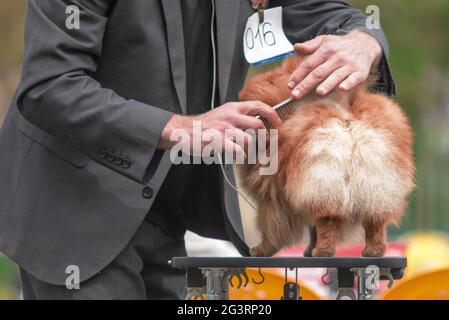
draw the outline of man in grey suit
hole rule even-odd
[[[371,68],[379,71],[378,89],[393,94],[394,86],[386,60],[388,52],[387,42],[381,29],[367,29],[365,16],[342,0],[274,0],[268,1],[226,0],[30,0],[26,26],[26,47],[21,82],[0,133],[0,250],[19,265],[24,299],[159,299],[182,298],[185,288],[183,272],[168,267],[167,262],[172,256],[185,255],[183,236],[186,228],[207,237],[231,240],[243,255],[249,255],[244,239],[237,197],[233,189],[225,183],[218,165],[171,165],[169,155],[171,131],[178,128],[190,130],[194,120],[201,120],[203,128],[232,129],[262,128],[262,123],[252,116],[260,114],[275,122],[279,120],[270,107],[258,102],[235,103],[248,67],[243,55],[242,39],[245,23],[258,3],[271,7],[282,6],[285,33],[300,54],[306,55],[306,62],[292,76],[290,87],[294,96],[299,98],[312,89],[323,95],[336,87],[347,90],[366,79]],[[80,28],[69,28],[66,23],[68,7],[80,10]],[[214,78],[214,51],[211,45],[217,43],[218,91],[212,98]],[[225,171],[234,184],[232,169],[227,165]],[[216,108],[210,112],[211,98]]]

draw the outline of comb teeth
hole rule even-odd
[[[286,121],[292,115],[296,109],[296,105],[295,105],[293,100],[291,98],[287,100],[283,102],[282,102],[274,107],[274,108],[278,114],[282,121]]]
[[[291,104],[285,104],[287,105],[280,106],[276,111],[280,117],[282,121],[284,121],[288,120],[288,119],[295,110],[296,108]]]
[[[264,118],[262,117],[261,119],[264,125],[267,129],[271,129],[272,128],[269,122],[270,121],[268,121]]]
[[[295,105],[295,101],[290,98],[274,106],[273,108],[277,113],[282,121],[283,122],[284,122],[296,111],[297,105]],[[260,117],[260,118],[264,124],[267,129],[271,129],[272,127],[268,120],[262,117]]]
[[[281,120],[285,121],[287,119],[289,111],[287,107],[287,106],[283,108],[282,107],[276,110],[278,114],[281,119]]]

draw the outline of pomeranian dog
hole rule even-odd
[[[260,164],[239,166],[243,187],[258,204],[257,225],[262,237],[260,244],[251,249],[251,256],[271,256],[284,247],[297,244],[302,240],[304,227],[316,226],[316,242],[310,252],[314,257],[329,257],[335,255],[338,243],[361,226],[365,232],[365,246],[362,256],[384,256],[386,249],[386,227],[390,224],[397,225],[407,206],[407,198],[414,188],[413,134],[407,118],[400,106],[384,95],[369,92],[367,83],[345,94],[336,88],[329,96],[319,97],[313,92],[301,100],[290,102],[289,110],[294,110],[277,129],[279,138],[277,153],[279,168],[275,175],[259,175]],[[258,100],[273,106],[289,98],[292,94],[287,85],[290,76],[301,62],[301,58],[293,57],[285,60],[282,65],[250,79],[240,93],[241,101]]]

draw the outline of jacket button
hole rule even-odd
[[[149,187],[145,187],[143,190],[143,197],[146,199],[151,199],[153,195],[153,190]]]
[[[116,157],[115,162],[116,165],[121,166],[123,162],[123,159],[120,157]]]
[[[128,159],[123,159],[122,164],[121,164],[123,168],[127,169],[131,167],[131,161]]]
[[[107,154],[105,150],[100,150],[98,153],[99,157],[103,159],[105,159],[107,156]]]

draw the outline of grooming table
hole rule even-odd
[[[336,269],[337,273],[338,287],[337,299],[368,300],[373,298],[373,290],[377,288],[379,280],[388,280],[390,288],[394,280],[402,278],[407,262],[406,257],[382,257],[378,258],[358,257],[334,257],[330,258],[322,257],[216,257],[175,257],[169,263],[173,268],[186,269],[188,293],[186,299],[227,300],[229,296],[229,285],[233,286],[234,279],[238,280],[237,288],[248,285],[249,280],[245,268],[258,268],[262,279],[257,285],[262,284],[264,280],[261,268],[285,268],[285,284],[283,290],[284,294],[280,299],[287,300],[300,300],[300,288],[297,277],[297,268],[321,268]],[[296,271],[296,282],[288,281],[288,271]]]

